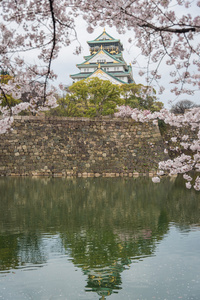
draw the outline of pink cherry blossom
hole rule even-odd
[[[172,142],[177,142],[177,137],[173,137],[171,138]]]
[[[200,133],[200,108],[194,108],[187,112],[183,115],[179,116],[173,114],[166,110],[162,110],[159,112],[152,113],[145,111],[140,111],[137,109],[132,109],[128,107],[122,106],[124,107],[118,107],[118,111],[119,116],[123,114],[123,117],[130,117],[139,122],[152,122],[157,121],[157,118],[161,119],[168,124],[179,128],[183,126],[190,128],[191,132],[197,129],[197,138],[189,142],[189,136],[185,135],[171,138],[171,142],[176,143],[175,147],[171,146],[169,147],[171,151],[175,151],[181,154],[173,159],[168,159],[168,160],[159,162],[157,175],[161,177],[164,173],[168,173],[171,176],[179,174],[183,174],[184,179],[191,182],[192,180],[191,187],[193,186],[196,190],[200,190],[200,180],[198,176],[193,178],[189,174],[192,172],[196,172],[193,174],[200,172],[200,139],[199,141]],[[185,155],[187,154],[182,153],[183,148],[185,150],[189,149],[191,154]],[[180,141],[188,140],[185,142],[180,142],[180,146],[177,146],[178,137]],[[166,149],[163,151],[167,154],[169,150]],[[158,182],[158,179],[154,179],[153,182]],[[190,185],[187,184],[188,188]]]
[[[154,183],[159,183],[160,182],[160,178],[158,177],[153,177],[152,180]]]
[[[192,186],[190,182],[187,182],[186,185],[187,188],[190,189],[191,189]]]

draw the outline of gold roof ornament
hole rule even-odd
[[[78,82],[81,78],[92,77],[96,76],[100,78],[105,78],[112,82],[116,82],[119,86],[124,83],[134,82],[132,75],[132,64],[126,63],[124,60],[122,55],[123,47],[119,39],[115,39],[107,33],[105,28],[100,28],[104,30],[96,39],[88,42],[90,49],[90,54],[84,57],[85,61],[81,64],[76,64],[79,69],[79,73],[77,74],[71,75],[71,78]],[[123,80],[119,78],[115,77],[115,75],[122,75]],[[84,68],[89,68],[87,73],[83,72]],[[107,72],[108,69],[114,69],[112,73]],[[103,67],[105,66],[109,66],[113,65],[112,68]],[[96,68],[94,73],[92,67]],[[121,70],[121,74],[117,74],[120,72]]]
[[[103,50],[103,46],[101,45],[100,49],[101,49],[99,53],[99,54],[103,54],[104,53]]]

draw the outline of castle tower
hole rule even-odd
[[[108,34],[104,29],[103,33],[94,40],[87,42],[90,48],[90,55],[84,57],[85,61],[83,63],[76,65],[79,69],[79,73],[70,75],[74,82],[84,79],[88,78],[97,77],[104,80],[108,80],[115,84],[121,85],[122,84],[128,84],[134,82],[132,74],[132,69],[131,65],[127,65],[123,58],[122,51],[124,50],[122,45],[119,39],[115,39]]]

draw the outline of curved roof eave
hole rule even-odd
[[[127,83],[123,81],[120,79],[119,79],[108,72],[104,71],[106,70],[100,69],[101,70],[109,76],[113,78],[123,84],[127,84]],[[95,70],[91,75],[95,73],[97,70]]]
[[[87,63],[91,59],[97,55],[98,55],[100,51],[102,51],[109,56],[114,60],[120,63],[122,63],[122,61],[121,61],[117,58],[112,55],[104,49],[100,49],[99,51],[98,49],[98,52],[92,55],[91,56],[91,57],[86,60],[82,63],[81,64],[77,64],[77,66],[81,66]]]

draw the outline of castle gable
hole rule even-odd
[[[121,62],[116,59],[111,55],[107,53],[106,52],[105,50],[101,50],[99,51],[95,54],[87,61],[86,60],[85,64],[102,63],[119,63]]]
[[[93,74],[88,77],[88,78],[97,77],[102,80],[107,80],[113,83],[114,84],[120,85],[126,82],[123,82],[117,78],[115,78],[115,77],[108,74],[108,73],[101,69],[97,69]]]
[[[114,38],[112,37],[104,31],[100,36],[95,39],[95,41],[104,40],[114,40]]]

